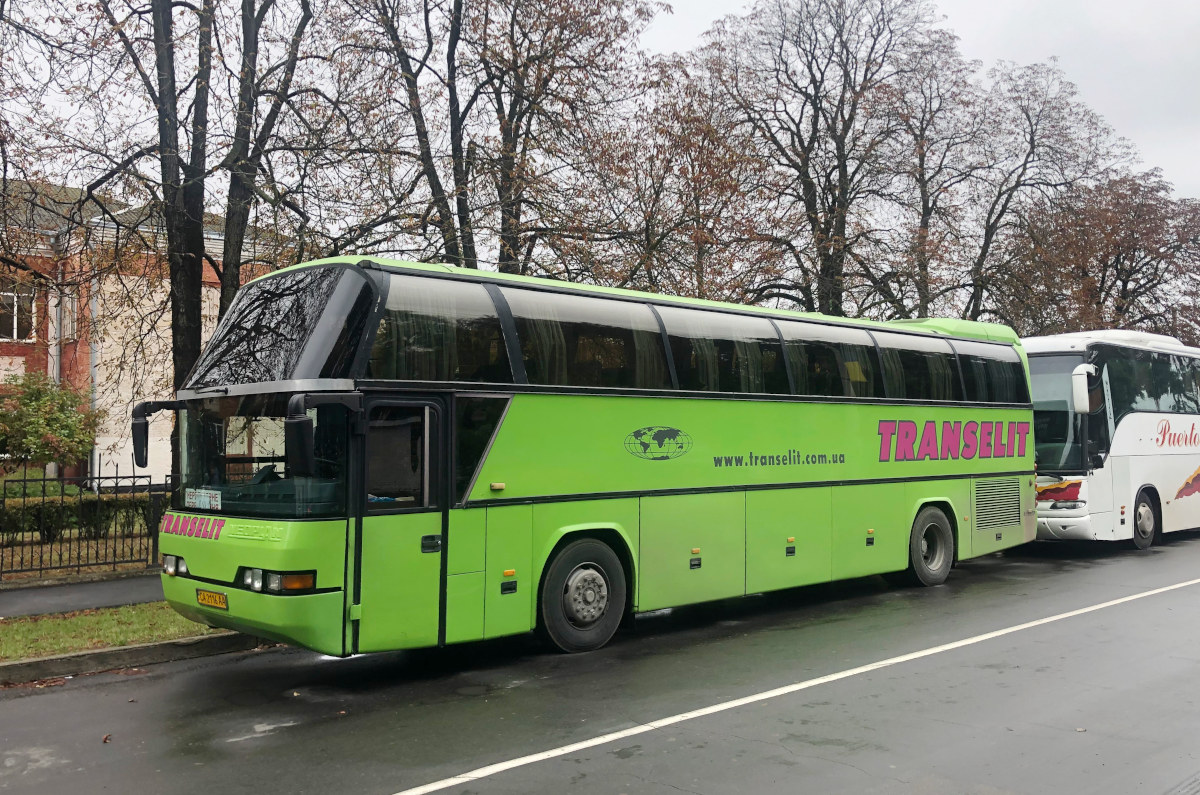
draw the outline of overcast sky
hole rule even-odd
[[[946,27],[959,34],[962,55],[988,66],[1001,59],[1027,64],[1057,56],[1065,76],[1079,87],[1081,97],[1121,135],[1133,142],[1141,157],[1140,168],[1159,167],[1180,196],[1200,198],[1200,34],[1200,3],[1195,0],[935,0]],[[643,45],[656,52],[686,51],[702,43],[702,36],[716,18],[742,11],[748,4],[742,0],[673,0],[674,14],[658,18],[644,36]]]

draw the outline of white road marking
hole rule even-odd
[[[401,791],[394,795],[422,795],[469,783],[504,772],[660,729],[679,723],[764,701],[915,660],[962,648],[1007,635],[1171,591],[1200,584],[1199,578],[1128,596],[917,651],[713,705],[685,712],[571,744],[486,766],[448,778]]]

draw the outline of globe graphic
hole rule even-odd
[[[667,426],[648,426],[634,431],[625,438],[625,449],[636,457],[648,460],[666,460],[681,457],[691,448],[692,442],[690,435],[679,429]]]

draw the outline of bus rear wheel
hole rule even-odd
[[[1134,521],[1132,543],[1134,548],[1141,550],[1149,548],[1158,536],[1160,532],[1160,527],[1157,506],[1149,490],[1141,489],[1137,495],[1133,519]]]
[[[615,633],[623,617],[626,601],[626,579],[620,560],[608,545],[595,539],[585,538],[572,542],[560,550],[551,563],[544,578],[539,596],[539,625],[546,638],[560,650],[569,653],[590,651],[603,647]]]
[[[943,512],[938,508],[930,506],[924,508],[918,513],[911,530],[909,548],[909,566],[903,576],[911,585],[934,586],[945,582],[953,565],[955,543],[951,524]]]

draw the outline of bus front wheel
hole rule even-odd
[[[1133,517],[1134,521],[1132,543],[1135,549],[1146,549],[1150,547],[1160,532],[1157,506],[1149,490],[1143,489],[1138,493]]]
[[[607,544],[591,538],[583,538],[570,543],[559,551],[548,568],[539,596],[539,623],[544,635],[557,648],[567,653],[590,651],[604,646],[616,631],[623,617],[626,601],[626,582],[623,568],[617,556]]]
[[[910,534],[908,570],[902,574],[913,585],[933,586],[943,584],[948,576],[954,560],[954,534],[949,520],[939,508],[929,506],[921,510],[916,517]]]

